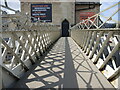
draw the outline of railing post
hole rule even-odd
[[[2,60],[1,47],[1,39],[0,42],[0,90],[2,89],[2,66],[1,68],[2,64]]]
[[[89,31],[89,35],[85,46],[84,52],[86,53],[89,43],[90,40],[92,36],[92,31]]]
[[[95,39],[97,35],[97,33],[98,32],[94,31],[92,37],[90,41],[90,43],[88,47],[88,50],[86,54],[89,55],[90,51],[90,49],[91,49]]]
[[[103,33],[103,31],[101,31],[99,35],[99,37],[97,37],[96,42],[96,44],[94,46],[89,58],[92,59],[93,56],[98,45],[101,37]]]
[[[118,78],[118,90],[120,90],[120,75]]]
[[[117,3],[102,11],[97,14],[92,16],[87,19],[86,19],[81,22],[80,22],[71,28],[71,36],[80,47],[83,47],[80,49],[84,52],[81,52],[85,54],[89,57],[86,57],[90,59],[93,61],[94,65],[96,65],[99,70],[104,74],[107,80],[112,83],[114,87],[118,90],[120,90],[120,71],[119,54],[120,44],[119,39],[120,37],[119,32],[120,30],[119,23],[120,25],[119,20],[116,20],[112,19],[113,16],[120,11],[120,8],[117,9],[113,14],[108,17],[109,16],[104,16],[100,13],[102,13],[118,5],[120,5],[120,2]],[[108,21],[112,22],[111,21],[116,23],[116,26],[109,25],[109,23]],[[106,19],[107,20],[103,21],[99,18],[102,17]],[[108,22],[108,27],[107,25]]]
[[[2,89],[2,66],[1,68],[2,64],[2,54],[1,50],[2,46],[1,47],[2,42],[0,38],[0,40],[0,90]],[[0,30],[2,33],[2,16],[1,18],[2,14],[1,16],[2,12],[0,10]],[[1,38],[2,34],[0,34],[0,36]],[[1,5],[0,7],[1,9]]]
[[[102,47],[97,55],[97,56],[94,60],[93,62],[96,63],[98,60],[100,56],[103,51],[105,46],[109,40],[110,38],[113,34],[113,32],[109,32],[109,33],[106,39],[102,45]]]
[[[102,69],[107,63],[116,51],[118,50],[119,46],[120,43],[118,43],[113,49],[110,54],[106,57],[106,59],[100,67],[99,69]]]

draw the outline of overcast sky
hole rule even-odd
[[[100,8],[100,12],[101,11],[116,3],[119,2],[120,2],[120,0],[100,0],[101,4],[102,4]],[[8,6],[16,10],[20,10],[20,1],[18,0],[7,0],[8,4]],[[109,10],[103,13],[101,14],[105,16],[110,16],[114,11],[118,9],[118,6],[117,6],[113,8],[112,8]],[[113,18],[113,19],[118,20],[118,14],[116,14]],[[12,11],[6,10],[8,13],[14,13]],[[5,4],[3,2],[5,1],[3,0],[1,0],[2,5],[3,4]],[[119,8],[120,8],[120,7],[119,6]],[[5,9],[4,8],[4,10],[5,10]],[[119,12],[120,14],[120,11]]]

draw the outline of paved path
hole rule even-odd
[[[73,38],[68,37],[68,38],[63,37],[58,40],[58,41],[45,58],[44,62],[43,60],[39,65],[39,63],[35,66],[26,74],[24,78],[17,83],[15,87],[22,88],[32,88],[36,89],[45,88],[82,88],[92,89],[99,88],[113,88],[113,87],[99,71],[94,64],[90,60],[85,58],[83,54],[81,53],[80,49],[72,39]]]

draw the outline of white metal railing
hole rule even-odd
[[[12,15],[4,15],[2,16],[6,16],[10,19],[7,22],[3,23],[2,24],[2,29],[0,32],[1,49],[2,61],[0,65],[0,66],[2,69],[2,76],[3,76],[0,84],[2,83],[3,86],[1,87],[5,88],[9,87],[14,83],[16,82],[16,79],[20,79],[26,71],[28,71],[35,62],[40,61],[38,62],[42,61],[42,59],[41,57],[46,53],[49,48],[60,36],[60,31],[56,25],[53,25],[49,23],[41,23],[38,21],[34,23],[31,23],[31,17],[27,15],[24,15],[20,12],[16,12],[16,14]],[[3,7],[11,10],[9,7],[3,6]]]
[[[113,28],[106,28],[102,26],[106,23],[105,22],[109,21],[110,17],[111,19],[116,12],[117,14],[120,9],[119,7],[114,14],[109,17],[106,18],[108,19],[104,22],[100,23],[100,21],[98,20],[100,16],[100,13],[101,13],[115,6],[120,4],[120,2],[103,11],[98,14],[94,15],[95,16],[90,17],[82,22],[79,23],[71,28],[71,36],[81,48],[83,52],[84,53],[86,54],[88,58],[92,60],[93,62],[98,68],[106,77],[117,89],[118,87],[118,77],[120,77],[120,28],[117,26]],[[116,21],[116,25],[119,25],[120,23],[119,21]],[[111,20],[114,21],[116,20]]]
[[[114,15],[115,17],[116,13],[117,15],[120,10],[120,6],[119,8],[120,2],[119,2],[117,3],[114,5],[113,5],[106,9],[97,14],[93,15],[95,16],[89,17],[87,18],[89,19],[86,19],[79,23],[73,27],[71,28],[75,28],[76,26],[76,28],[85,29],[94,29],[92,28],[96,29],[105,28],[105,26],[104,26],[106,22],[111,22],[109,21],[116,23],[116,27],[114,28],[120,28],[120,21],[118,20],[114,20],[113,17]],[[118,7],[115,11],[114,10],[112,14],[110,13],[109,15],[111,16],[103,16],[102,14],[107,11],[111,9],[111,8],[115,8],[113,7]],[[99,18],[104,18],[104,21],[103,21]],[[119,19],[119,14],[118,17]]]
[[[19,79],[24,72],[30,68],[32,64],[33,64],[37,61],[40,61],[40,56],[44,54],[50,46],[53,43],[60,37],[60,33],[58,29],[57,31],[57,26],[39,26],[39,28],[36,26],[31,26],[32,30],[30,31],[26,30],[18,31],[6,31],[0,32],[1,35],[2,33],[2,37],[0,37],[0,38],[2,41],[2,62],[1,67],[2,65],[3,70],[5,70],[13,76]],[[6,87],[6,82],[4,82],[5,87]],[[4,81],[4,79],[8,79],[4,77],[3,80]],[[36,27],[37,30],[35,30]],[[3,75],[5,74],[4,72]],[[34,28],[34,31],[33,29]],[[54,29],[56,30],[53,30]]]

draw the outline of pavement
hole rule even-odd
[[[98,88],[99,88],[102,90],[111,89],[113,90],[114,88],[110,83],[104,76],[97,68],[92,62],[89,58],[88,60],[85,55],[84,55],[79,47],[74,41],[71,37],[61,37],[55,44],[42,61],[43,62],[38,63],[26,73],[22,79],[18,81],[14,87],[15,88],[25,88],[39,89],[44,88],[51,89],[55,88],[61,90],[65,88],[74,89],[78,89],[78,90],[83,88],[92,90]]]

